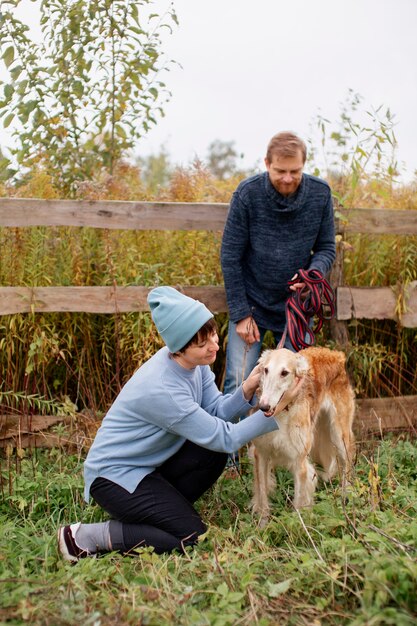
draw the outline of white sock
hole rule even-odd
[[[80,524],[73,534],[74,540],[77,546],[81,549],[93,554],[97,552],[106,552],[112,549],[109,529],[110,521],[100,523]]]

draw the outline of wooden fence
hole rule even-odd
[[[162,203],[119,201],[86,201],[19,199],[0,199],[0,227],[59,226],[89,227],[109,229],[164,230],[199,230],[222,231],[229,205],[221,203]],[[149,288],[142,286],[118,286],[70,287],[0,287],[0,315],[35,312],[80,312],[108,314],[149,310],[146,299]],[[354,318],[379,319],[391,319],[405,327],[417,327],[417,280],[406,287],[395,285],[388,287],[359,287],[343,285],[343,247],[339,245],[331,280],[336,292],[336,318],[333,323],[332,331],[337,341],[342,344],[346,341],[345,321]],[[337,233],[343,235],[353,233],[403,235],[417,235],[417,210],[351,209],[337,211],[340,215],[336,221]],[[386,401],[360,401],[357,406],[365,407],[357,416],[357,424],[361,423],[363,428],[377,430],[417,425],[417,396]],[[185,293],[202,301],[215,313],[228,311],[223,286],[190,286],[183,289]],[[9,417],[0,421],[0,446],[17,439]],[[25,428],[25,436],[36,435],[36,421],[32,415],[30,425]],[[397,305],[400,295],[403,303],[401,310]],[[391,408],[386,412],[385,405]]]

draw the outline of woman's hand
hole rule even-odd
[[[261,369],[260,365],[256,365],[254,369],[250,373],[246,379],[242,384],[243,395],[247,401],[250,401],[258,388],[261,374]]]

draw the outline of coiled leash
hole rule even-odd
[[[321,330],[324,320],[331,320],[335,313],[335,295],[331,286],[317,269],[305,270],[300,269],[293,280],[288,281],[288,287],[300,282],[304,283],[304,287],[291,292],[285,306],[286,316],[286,326],[282,337],[277,348],[283,348],[287,333],[294,349],[298,351],[314,344],[316,334]],[[310,320],[316,316],[316,325],[311,329]]]

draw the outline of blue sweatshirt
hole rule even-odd
[[[230,319],[235,322],[252,315],[259,326],[269,330],[283,332],[285,325],[285,302],[289,295],[287,283],[299,269],[318,269],[324,276],[328,273],[335,258],[335,238],[333,208],[330,188],[324,180],[305,174],[296,193],[286,198],[276,191],[270,181],[268,173],[264,172],[242,182],[233,195],[224,231],[221,252],[221,260]]]
[[[214,382],[214,375],[209,366],[198,366],[191,370],[185,369],[171,357],[168,348],[164,347],[142,366],[136,372],[126,384],[105,416],[87,456],[84,467],[85,497],[88,502],[91,484],[96,477],[105,477],[132,493],[141,480],[177,452],[187,439],[210,450],[231,453],[255,437],[278,428],[275,420],[265,417],[261,411],[257,411],[241,422],[235,424],[230,421],[237,415],[247,413],[253,406],[245,400],[241,386],[234,394],[222,395]]]

